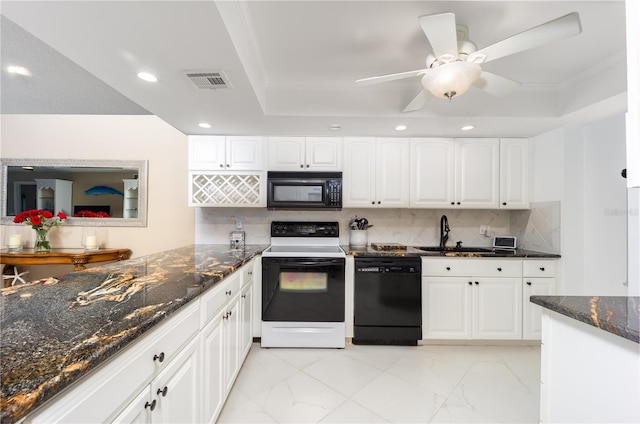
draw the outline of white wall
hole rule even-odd
[[[99,159],[148,160],[148,214],[147,227],[109,227],[104,230],[107,248],[131,248],[134,257],[192,244],[194,239],[194,209],[187,206],[188,195],[187,172],[187,137],[155,116],[42,115],[1,115],[0,150],[3,158]],[[83,228],[63,225],[51,231],[51,240],[54,247],[80,247]],[[34,278],[35,268],[29,276]]]
[[[625,295],[627,290],[627,199],[626,181],[621,175],[621,170],[626,167],[625,124],[624,116],[620,115],[588,125],[584,129],[584,222],[584,271],[585,277],[584,292],[590,294]]]
[[[533,139],[533,163],[532,202],[561,200],[562,241],[562,259],[560,293],[571,295],[626,295],[626,231],[626,214],[620,215],[619,211],[626,210],[626,200],[625,183],[620,174],[625,162],[624,116],[617,116],[579,127],[566,127],[543,134]]]

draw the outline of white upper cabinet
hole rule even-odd
[[[344,172],[343,207],[384,207],[388,208],[407,207],[409,203],[409,140],[398,138],[375,138],[367,137],[357,138],[344,138],[345,168]]]
[[[342,171],[342,139],[339,137],[306,137],[306,168],[310,170],[333,171]]]
[[[413,138],[411,142],[411,183],[410,206],[420,208],[443,207],[450,207],[454,202],[455,179],[454,140],[450,138]]]
[[[499,180],[499,139],[470,138],[466,139],[436,138],[413,138],[411,142],[411,207],[422,208],[485,208],[489,209],[498,207]]]
[[[262,170],[264,166],[263,159],[263,152],[264,146],[262,137],[246,136],[188,136],[189,150],[189,169],[197,171],[224,171],[247,170]]]
[[[506,138],[500,140],[500,200],[499,204],[500,208],[509,209],[528,209],[530,206],[529,200],[530,168],[530,140],[521,138]]]
[[[492,138],[455,139],[455,206],[466,208],[498,208],[499,181],[499,140]]]
[[[340,137],[269,137],[269,162],[268,169],[274,171],[342,171],[342,146]]]

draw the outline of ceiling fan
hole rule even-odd
[[[367,78],[357,80],[356,83],[361,85],[372,84],[419,76],[424,89],[409,103],[404,112],[419,110],[431,96],[451,99],[466,92],[471,85],[495,96],[504,96],[520,85],[519,82],[482,70],[481,64],[523,51],[576,35],[582,31],[579,13],[573,12],[530,29],[478,50],[476,45],[469,40],[467,27],[463,25],[456,25],[454,13],[445,13],[421,16],[417,20],[431,45],[433,52],[426,57],[426,68],[417,70]]]

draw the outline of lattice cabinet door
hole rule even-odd
[[[266,206],[266,175],[262,172],[232,173],[214,173],[190,172],[189,176],[190,180],[189,185],[189,206],[232,207],[262,207]]]

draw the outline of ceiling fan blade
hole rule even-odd
[[[425,68],[420,70],[410,71],[399,73],[380,76],[371,77],[357,80],[355,82],[360,85],[366,85],[380,83],[400,79],[418,76],[423,73],[427,71]]]
[[[423,89],[405,108],[402,112],[409,112],[418,110],[422,108],[426,102],[431,96],[429,91]]]
[[[578,13],[574,12],[530,29],[486,47],[475,52],[474,55],[483,55],[487,58],[483,62],[488,62],[496,59],[543,45],[582,33],[582,28],[580,18]]]
[[[446,54],[453,55],[454,59],[458,54],[455,15],[452,13],[441,13],[443,14],[423,15],[417,19],[421,27],[430,43],[436,58]]]
[[[472,84],[476,87],[496,97],[501,97],[506,95],[520,86],[520,83],[502,76],[484,71],[483,70],[478,79]]]

